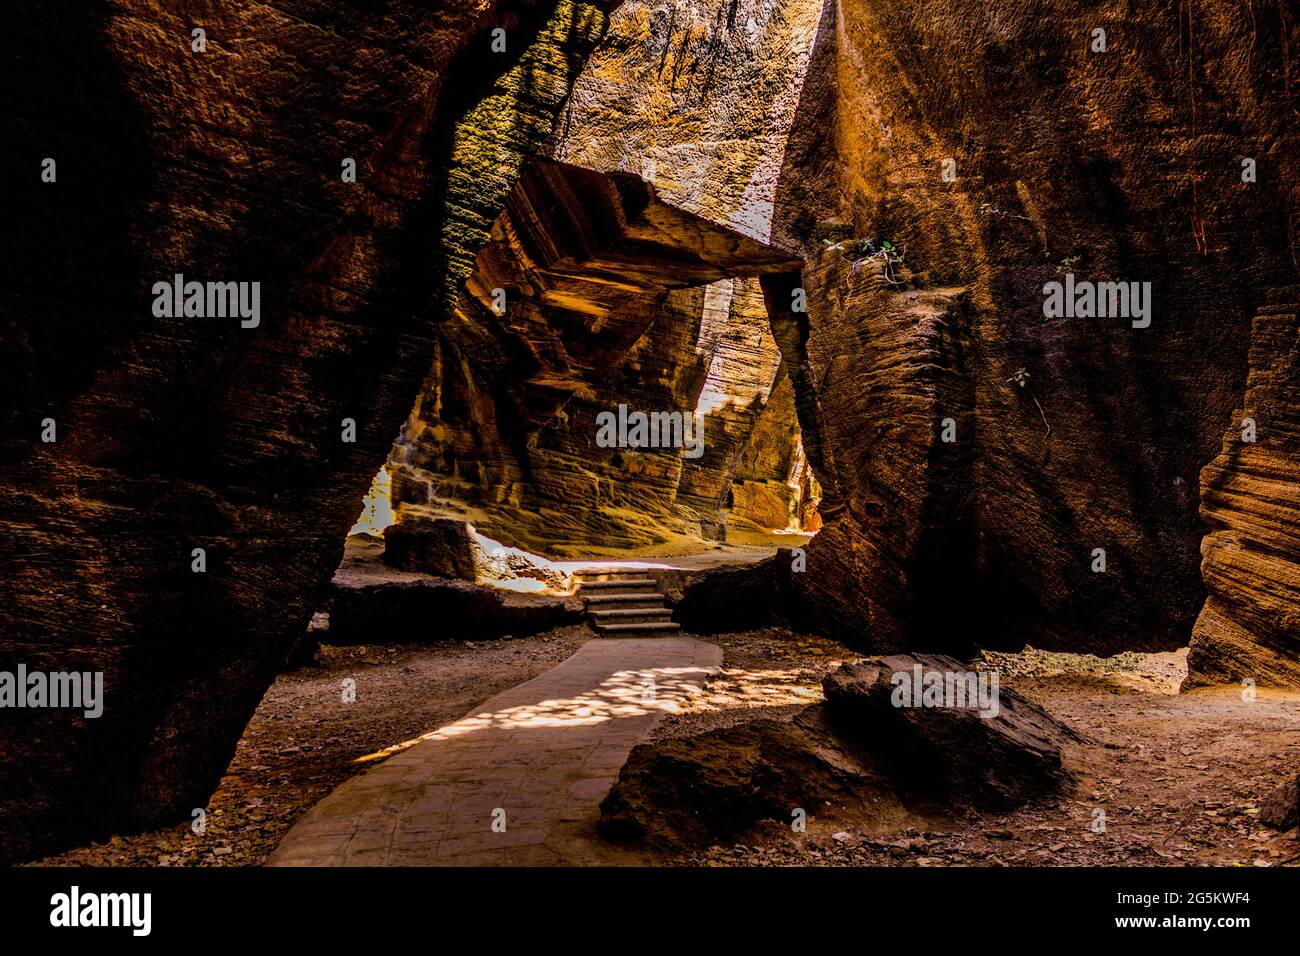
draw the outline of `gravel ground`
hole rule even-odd
[[[1123,654],[1109,659],[1028,650],[1020,654],[985,654],[979,666],[996,668],[1004,681],[1085,734],[1089,740],[1067,758],[1079,781],[1075,792],[1001,816],[924,820],[890,834],[854,827],[854,820],[809,818],[807,833],[795,834],[776,821],[759,825],[736,844],[661,859],[666,864],[703,866],[1024,865],[1285,865],[1300,862],[1300,841],[1255,824],[1256,803],[1300,763],[1300,693],[1263,690],[1248,704],[1235,687],[1176,693],[1187,666],[1185,654]],[[290,826],[332,789],[365,767],[358,759],[457,719],[491,696],[558,665],[592,635],[584,625],[521,639],[425,646],[323,647],[315,664],[282,675],[269,690],[239,744],[230,768],[207,807],[207,832],[198,835],[186,824],[87,846],[36,861],[34,865],[237,866],[261,864]],[[761,718],[787,719],[820,698],[820,680],[840,663],[861,656],[841,644],[776,628],[704,638],[724,647],[724,669],[681,712],[667,716],[649,736],[651,741],[706,732]],[[347,677],[357,681],[356,703],[343,704],[340,689]],[[1094,832],[1092,823],[1099,808],[1106,814],[1106,832]]]
[[[1240,688],[1208,688],[1179,695],[1178,687],[1186,673],[1186,651],[1160,654],[1125,653],[1109,659],[1029,650],[1019,654],[985,654],[977,666],[997,669],[1000,679],[1086,735],[1088,741],[1066,757],[1079,782],[1074,792],[1003,815],[916,821],[916,825],[883,835],[838,814],[834,820],[809,817],[807,833],[797,834],[776,820],[761,824],[735,845],[710,847],[664,861],[685,866],[1040,866],[1044,865],[1157,866],[1208,865],[1263,867],[1300,864],[1300,843],[1295,829],[1283,835],[1255,823],[1258,802],[1300,765],[1300,693],[1260,689],[1253,701],[1244,700]],[[751,681],[748,695],[735,694],[738,710],[699,719],[690,712],[659,730],[692,733],[773,713],[754,703],[754,691],[775,683],[768,679]],[[770,637],[759,633],[725,637],[727,673],[749,672],[778,659],[765,646]],[[822,659],[799,666],[796,653],[784,653],[795,677],[784,687],[807,686],[817,675]],[[843,654],[820,642],[829,665]],[[1095,831],[1100,810],[1105,830]]]

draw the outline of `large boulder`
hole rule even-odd
[[[403,508],[398,522],[385,530],[383,559],[386,564],[401,570],[421,572],[440,577],[470,581],[476,580],[475,548],[466,522],[450,518],[415,515]]]
[[[888,753],[906,781],[942,788],[958,802],[993,809],[1007,809],[1059,789],[1073,781],[1063,762],[1062,749],[1081,739],[1077,733],[1013,691],[1000,685],[994,672],[973,672],[954,659],[935,655],[900,655],[870,658],[842,666],[823,679],[826,706],[835,727],[849,738],[866,740]]]
[[[639,745],[632,750],[615,785],[602,802],[598,827],[602,837],[621,842],[642,842],[665,850],[690,849],[735,839],[761,819],[792,823],[796,809],[818,817],[826,806],[863,812],[889,798],[890,786],[863,755],[838,740],[827,725],[821,707],[813,705],[790,721],[762,720],[692,736]]]
[[[588,557],[608,549],[645,547],[719,520],[718,507],[776,379],[782,356],[770,333],[759,284],[731,278],[799,268],[797,257],[665,203],[653,186],[627,173],[604,174],[541,159],[527,168],[456,303],[457,322],[442,328],[423,390],[390,456],[395,502],[420,505],[443,498],[473,509],[476,528],[489,536],[539,553]],[[631,440],[627,426],[618,441],[598,427],[604,416],[675,416],[672,426]],[[795,446],[795,427],[790,415],[782,436],[789,451]],[[718,407],[695,416],[700,404]]]

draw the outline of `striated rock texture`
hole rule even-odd
[[[1296,163],[1300,73],[1292,62],[1300,31],[1291,5],[1271,2],[1246,11],[1215,5],[1139,3],[1106,10],[1075,0],[1053,0],[1031,7],[963,0],[846,0],[825,6],[778,186],[772,240],[805,248],[809,313],[772,312],[797,391],[803,444],[823,489],[823,530],[810,546],[804,590],[819,621],[862,648],[964,651],[974,645],[1112,652],[1184,646],[1204,595],[1199,573],[1198,473],[1215,454],[1245,382],[1251,317],[1265,289],[1295,281],[1300,167]],[[1151,282],[1151,326],[1118,318],[1045,319],[1043,286],[1069,272],[1081,281]],[[856,240],[889,240],[906,251],[902,270],[933,292],[876,284]],[[955,443],[935,441],[945,417],[956,423]],[[1092,52],[1093,28],[1106,30],[1106,52]],[[1243,182],[1243,159],[1253,159],[1256,181]],[[1105,551],[1105,572],[1093,571],[1097,548]]]
[[[4,299],[0,466],[0,668],[103,671],[104,714],[94,721],[60,710],[7,711],[0,725],[0,860],[119,830],[187,819],[215,787],[244,725],[331,578],[362,497],[411,407],[433,354],[436,335],[525,158],[547,138],[569,87],[607,22],[600,6],[569,0],[536,4],[517,0],[357,5],[324,0],[234,4],[113,1],[40,12],[7,7],[0,21],[7,44],[0,111],[6,182],[27,184],[8,201],[2,250]],[[260,281],[260,323],[249,329],[233,318],[155,317],[150,287],[178,273],[200,281]],[[491,29],[506,29],[507,52],[491,53]],[[39,182],[46,157],[56,160],[56,181]],[[343,182],[343,159],[356,160],[356,183]],[[205,572],[192,571],[195,548],[204,548]],[[193,51],[194,28],[205,30],[206,49]],[[52,419],[56,441],[41,440]]]
[[[593,169],[630,171],[651,181],[666,201],[758,239],[768,240],[787,137],[796,117],[823,0],[626,0],[611,16],[609,33],[578,81],[554,138],[553,157]]]
[[[1253,322],[1249,372],[1242,406],[1234,413],[1220,453],[1201,473],[1202,516],[1212,529],[1202,543],[1202,568],[1208,595],[1192,635],[1187,685],[1249,679],[1260,685],[1293,686],[1300,684],[1300,287],[1278,292],[1273,303],[1262,307]]]
[[[726,541],[729,512],[742,527],[815,527],[818,490],[810,474],[789,460],[800,455],[791,393],[778,391],[784,375],[758,284],[734,268],[704,290],[676,291],[603,306],[541,296],[534,284],[510,288],[505,317],[490,314],[487,293],[533,267],[521,262],[511,218],[554,208],[548,202],[503,216],[494,245],[484,251],[460,313],[467,319],[441,347],[421,400],[393,455],[398,500],[465,514],[490,535],[545,553],[584,556],[664,544],[677,535]],[[557,160],[597,170],[628,173],[653,184],[657,198],[740,234],[767,239],[787,132],[794,120],[821,4],[812,0],[674,2],[670,5],[628,2],[612,14],[610,31],[576,85],[549,148]],[[697,410],[703,420],[704,454],[700,459],[643,451],[608,455],[590,447],[591,417],[622,402],[648,410]],[[759,483],[732,494],[732,482],[743,470],[742,483]],[[776,389],[778,405],[767,415],[768,397]]]
[[[798,264],[789,255],[659,201],[654,188],[625,173],[608,175],[539,160],[522,175],[458,302],[454,320],[440,330],[435,362],[391,459],[396,504],[452,510],[459,506],[486,535],[542,553],[583,555],[662,542],[667,533],[715,529],[735,462],[751,433],[781,361],[755,280],[734,295],[728,276],[788,270]],[[599,415],[617,412],[622,405],[628,413],[675,413],[682,420],[671,447],[603,447],[597,443]],[[792,418],[783,437],[788,446],[794,443]],[[690,457],[697,439],[703,457]]]
[[[894,291],[876,263],[856,263],[836,249],[813,259],[804,270],[812,332],[804,347],[809,367],[807,386],[816,405],[824,494],[820,512],[826,524],[810,547],[808,570],[795,580],[815,610],[817,624],[893,650],[921,646],[958,652],[972,640],[966,625],[977,585],[973,572],[976,532],[972,500],[960,491],[972,483],[973,396],[968,357],[972,309],[964,290]]]
[[[803,590],[819,623],[865,648],[1050,647],[1106,653],[1184,645],[1204,596],[1195,556],[1204,529],[1197,512],[1198,478],[1244,385],[1250,318],[1265,288],[1295,280],[1300,173],[1295,162],[1300,80],[1291,62],[1300,31],[1291,5],[1272,2],[1244,11],[1215,5],[1136,3],[1112,11],[1074,0],[1033,8],[968,0],[849,0],[833,4],[722,2],[623,5],[579,83],[556,137],[555,156],[598,168],[622,168],[653,176],[663,195],[721,224],[751,223],[755,234],[806,253],[807,314],[790,311],[791,282],[764,279],[775,333],[794,389],[803,449],[823,492],[826,530],[812,546]],[[1149,328],[1114,319],[1044,319],[1042,288],[1068,272],[1085,281],[1151,282],[1153,309]],[[889,239],[905,250],[902,288],[878,281],[857,242]],[[753,519],[777,512],[771,488],[735,488],[729,493]],[[946,417],[957,425],[954,443],[936,441]],[[1093,571],[1097,548],[1105,552],[1106,571]]]

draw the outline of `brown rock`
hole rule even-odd
[[[1193,630],[1186,686],[1251,679],[1258,685],[1300,686],[1300,287],[1275,293],[1276,303],[1263,307],[1253,321],[1249,373],[1241,409],[1234,413],[1219,454],[1201,473],[1202,515],[1211,529],[1202,543],[1202,573],[1209,593]]]
[[[1198,474],[1216,453],[1245,381],[1251,316],[1267,289],[1295,280],[1295,210],[1300,207],[1297,125],[1276,102],[1296,102],[1296,72],[1275,69],[1300,42],[1300,19],[1277,11],[1268,25],[1221,10],[1196,12],[1195,43],[1167,5],[1137,2],[1107,24],[1110,52],[1092,54],[1085,43],[1095,11],[1077,0],[1052,0],[1029,11],[970,0],[846,0],[825,6],[786,149],[775,202],[773,242],[802,245],[810,260],[803,279],[813,305],[783,352],[796,377],[803,443],[828,497],[821,509],[826,526],[810,546],[806,592],[818,618],[864,650],[958,650],[971,644],[1109,653],[1184,647],[1205,595],[1199,572]],[[1080,279],[1152,282],[1152,326],[1138,330],[1122,319],[1045,319],[1042,288],[1070,270]],[[931,308],[922,320],[911,288],[873,287],[838,241],[885,238],[905,248],[907,268],[926,289],[970,290],[966,313]],[[1241,157],[1278,172],[1270,182],[1242,183]],[[943,445],[932,437],[948,416],[956,420],[956,443]],[[1091,571],[1092,549],[1107,550],[1107,572]],[[954,160],[955,182],[941,177],[945,159]],[[1012,380],[1022,367],[1030,376],[1023,388]]]
[[[642,841],[664,849],[702,848],[718,841],[731,841],[759,820],[770,819],[789,825],[800,808],[808,816],[819,816],[828,801],[878,814],[881,798],[889,796],[889,784],[859,755],[836,739],[826,724],[820,707],[813,705],[792,721],[758,720],[731,728],[635,746],[614,786],[602,802],[598,827],[602,836],[615,841]]]
[[[386,564],[402,570],[421,572],[441,577],[471,581],[476,579],[475,551],[467,522],[418,514],[408,509],[402,509],[397,523],[385,529],[383,559]]]
[[[988,674],[991,707],[972,697],[948,696],[933,706],[910,695],[899,702],[900,680],[919,695],[923,686],[913,680],[919,671],[925,681],[933,674],[956,689],[973,674],[955,659],[934,655],[901,655],[866,659],[840,667],[823,680],[827,711],[836,730],[852,739],[871,741],[891,754],[905,782],[946,791],[957,803],[1005,810],[1068,785],[1074,779],[1062,763],[1062,748],[1080,739],[1074,731],[1010,689],[992,685],[992,675]]]
[[[336,580],[331,589],[329,628],[318,635],[319,643],[347,645],[370,644],[414,644],[456,640],[485,640],[513,636],[526,636],[566,625],[581,623],[585,616],[581,602],[551,595],[527,594],[446,579],[428,578],[420,580],[373,583],[346,583]]]
[[[1261,802],[1258,820],[1267,826],[1280,831],[1288,830],[1300,824],[1300,774],[1280,786]]]
[[[524,173],[457,303],[457,322],[441,329],[434,361],[415,409],[392,452],[395,503],[451,502],[475,511],[475,526],[492,538],[547,555],[585,555],[664,542],[673,533],[717,537],[728,486],[777,376],[782,357],[771,336],[759,285],[730,277],[789,270],[799,263],[788,254],[664,203],[654,188],[623,172],[609,175],[539,160]],[[689,426],[699,405],[705,406],[693,445],[683,431],[671,447],[607,448],[597,445],[597,416],[624,407],[631,413],[676,413]],[[772,440],[793,449],[796,424],[792,413]],[[688,288],[715,282],[708,292]]]
[[[250,716],[307,623],[339,562],[346,533],[430,366],[432,344],[525,159],[549,134],[569,87],[607,22],[601,8],[584,2],[387,3],[367,10],[335,0],[202,5],[207,52],[191,52],[192,11],[147,0],[114,0],[50,20],[5,10],[2,32],[21,57],[4,57],[0,125],[14,182],[33,183],[7,202],[0,261],[6,299],[0,410],[0,551],[17,557],[0,576],[0,666],[104,672],[105,711],[98,720],[51,709],[0,722],[0,860],[112,832],[182,821],[212,793]],[[237,318],[155,317],[151,286],[178,273],[193,281],[260,281],[260,323],[245,329]],[[486,54],[489,27],[511,34],[509,56]],[[37,182],[42,156],[58,159],[58,183]],[[343,158],[357,160],[357,182],[341,181]],[[57,422],[57,442],[40,440],[44,418]],[[191,571],[192,550],[206,549],[206,572]],[[344,418],[356,423],[356,441],[341,441]]]

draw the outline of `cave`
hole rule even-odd
[[[1300,515],[1300,27],[1291,4],[1266,0],[1242,16],[1210,2],[1026,5],[975,0],[549,0],[201,3],[108,2],[3,18],[7,181],[0,472],[0,861],[48,866],[610,866],[1278,866],[1294,863],[1300,763]]]

